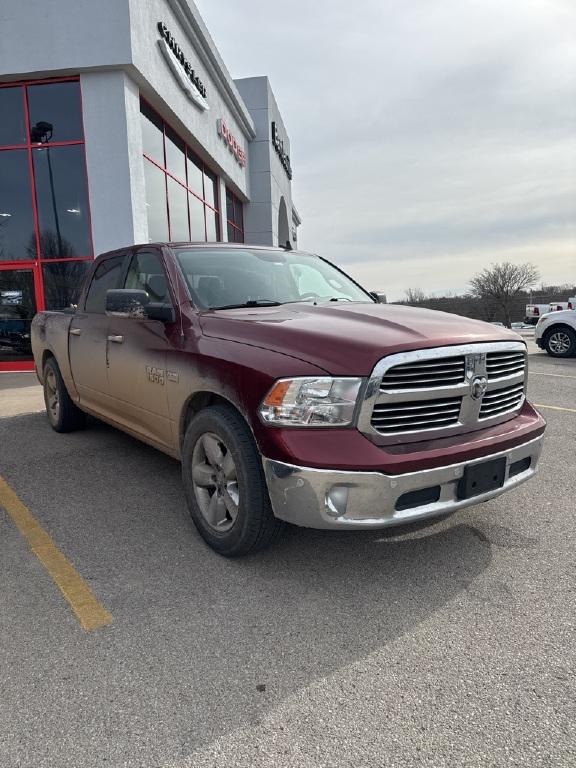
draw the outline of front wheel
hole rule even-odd
[[[232,408],[218,405],[201,410],[192,420],[185,435],[182,453],[182,472],[187,503],[192,519],[203,538],[219,554],[229,557],[241,556],[265,548],[280,534],[284,524],[273,516],[259,452],[247,424]]]
[[[568,357],[576,354],[576,333],[571,329],[567,327],[560,327],[555,329],[551,329],[546,335],[544,339],[544,346],[549,355],[556,357]]]

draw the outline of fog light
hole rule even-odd
[[[345,515],[348,501],[349,491],[349,486],[341,485],[335,485],[327,490],[325,498],[325,504],[328,514],[334,517],[340,517]]]

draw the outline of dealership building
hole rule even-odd
[[[73,301],[75,291],[94,255],[129,244],[159,241],[227,241],[296,247],[299,216],[292,202],[290,142],[267,77],[232,79],[195,5],[189,0],[89,0],[38,2],[9,0],[4,4],[0,53],[0,371],[32,370],[28,328],[36,310],[65,308]]]

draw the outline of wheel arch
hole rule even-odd
[[[179,439],[178,443],[180,452],[188,426],[193,417],[202,410],[208,407],[216,405],[223,405],[230,408],[240,416],[247,425],[254,437],[252,426],[245,413],[239,408],[238,404],[220,393],[210,390],[200,390],[190,395],[183,406],[179,422]]]
[[[553,333],[559,330],[567,330],[576,335],[576,329],[570,325],[565,323],[557,323],[547,328],[544,334],[544,338],[548,337]]]

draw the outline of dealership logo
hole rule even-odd
[[[243,167],[246,166],[246,154],[237,140],[231,132],[222,118],[217,119],[217,129],[218,133],[234,155],[239,165]]]
[[[190,100],[199,108],[204,111],[210,108],[206,99],[206,88],[179,46],[172,34],[163,22],[158,22],[158,27],[161,37],[158,43],[161,50],[174,75]]]
[[[271,124],[272,138],[272,142],[277,154],[278,154],[280,161],[289,179],[292,180],[292,172],[289,155],[284,151],[284,140],[280,138],[275,122],[273,120]]]

